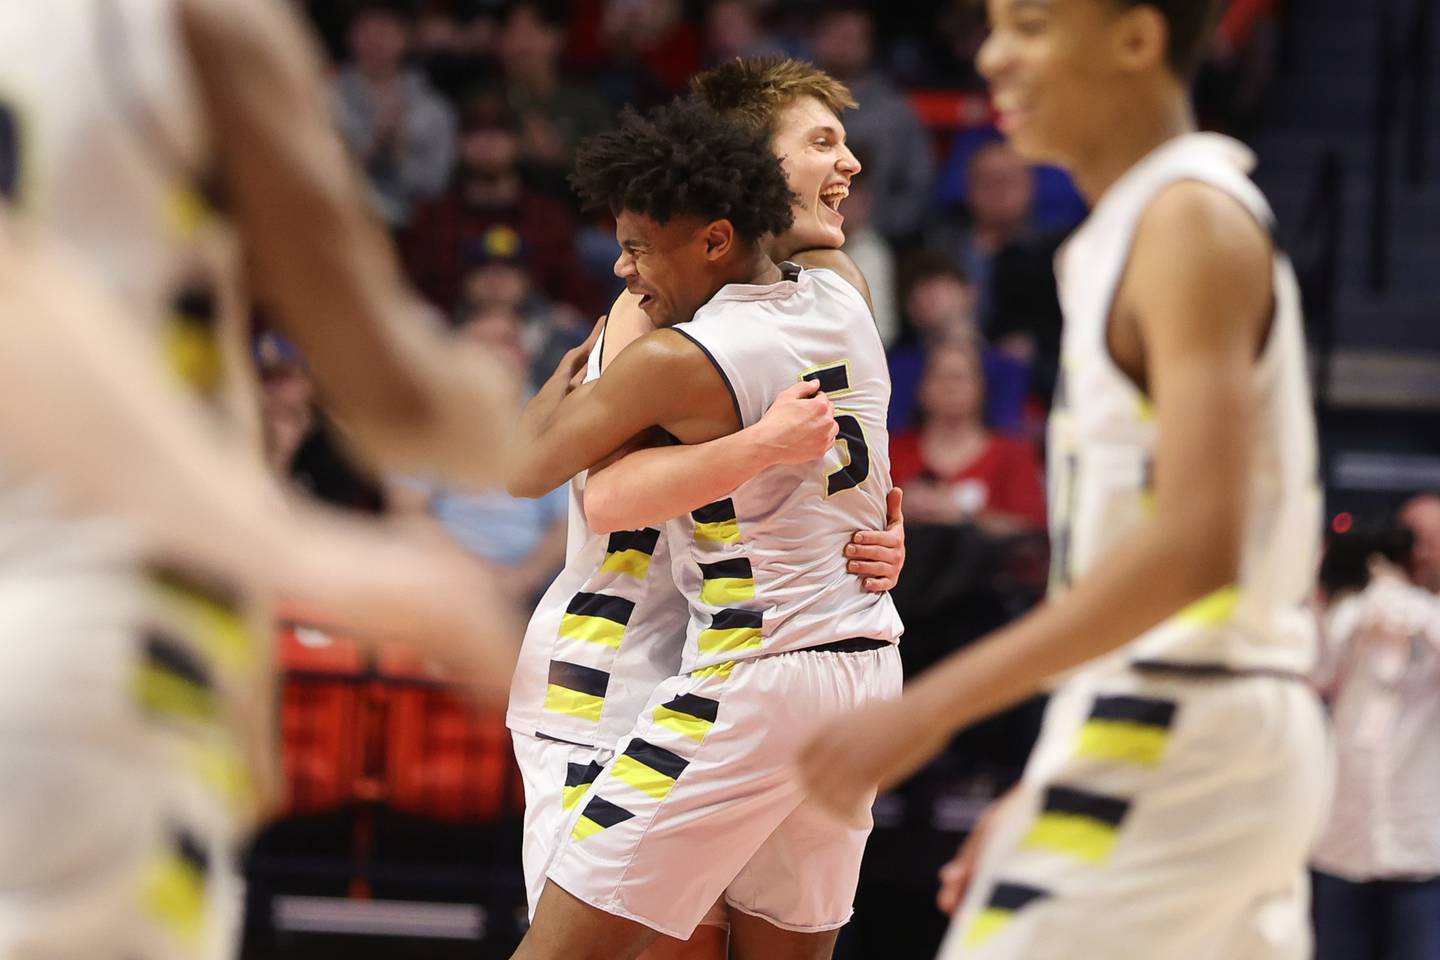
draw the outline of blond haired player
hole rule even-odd
[[[1273,245],[1270,207],[1246,174],[1254,159],[1240,143],[1196,131],[1186,87],[1205,50],[1218,5],[1211,0],[989,0],[992,32],[979,55],[1005,134],[1027,158],[1066,165],[1094,209],[1056,260],[1064,326],[1061,376],[1049,436],[1054,590],[1042,608],[930,671],[900,700],[835,721],[799,758],[814,797],[840,811],[853,811],[877,782],[892,782],[938,751],[953,732],[1058,680],[1039,739],[1021,782],[947,876],[946,903],[964,896],[941,954],[944,958],[1160,958],[1264,960],[1309,956],[1306,855],[1324,805],[1327,769],[1321,710],[1303,679],[1313,646],[1301,605],[1311,590],[1319,528],[1316,448],[1297,286],[1289,262]]]

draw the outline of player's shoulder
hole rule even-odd
[[[809,270],[827,270],[846,282],[858,292],[865,303],[867,308],[873,310],[871,293],[863,273],[850,257],[841,250],[826,248],[817,248],[794,254],[790,259],[799,265]]]
[[[1137,229],[1137,248],[1149,248],[1187,260],[1243,260],[1249,258],[1268,260],[1273,251],[1269,231],[1239,197],[1219,185],[1196,179],[1184,179],[1168,184],[1157,192],[1142,212]]]

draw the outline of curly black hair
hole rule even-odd
[[[643,116],[628,107],[621,113],[618,128],[594,136],[580,146],[570,183],[589,209],[607,209],[616,216],[623,210],[644,214],[663,224],[678,216],[695,216],[707,221],[729,220],[740,237],[752,243],[767,234],[781,234],[793,224],[792,202],[796,199],[788,187],[780,162],[771,150],[764,134],[728,120],[694,97],[681,97]]]

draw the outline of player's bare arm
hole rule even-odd
[[[523,424],[515,445],[515,460],[506,485],[513,495],[535,497],[545,493],[607,458],[634,439],[657,425],[686,443],[699,443],[738,431],[742,427],[724,379],[698,347],[680,333],[666,329],[644,335],[614,358],[603,376],[578,387],[562,397],[544,421]],[[550,391],[556,377],[544,388]]]
[[[1236,202],[1208,186],[1184,182],[1162,192],[1142,219],[1111,323],[1116,331],[1134,327],[1144,356],[1116,359],[1142,375],[1160,428],[1154,473],[1155,510],[1151,519],[1065,595],[941,664],[912,684],[903,700],[844,718],[813,743],[800,763],[818,801],[850,813],[873,784],[894,782],[937,752],[954,732],[1039,690],[1046,679],[1116,648],[1236,578],[1239,561],[1247,476],[1255,432],[1248,419],[1253,368],[1271,313],[1271,248],[1263,229]]]
[[[245,236],[255,276],[257,297],[275,310],[277,321],[304,351],[325,396],[364,455],[386,470],[431,470],[477,486],[499,483],[520,390],[514,377],[482,349],[450,339],[405,284],[386,235],[366,207],[355,167],[333,129],[320,62],[293,13],[279,3],[233,3],[226,0],[181,0],[180,21],[206,105],[216,155],[222,158],[225,192]]]

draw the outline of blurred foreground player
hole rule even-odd
[[[199,0],[66,0],[0,7],[0,193],[13,278],[4,304],[9,363],[20,363],[34,389],[9,400],[0,474],[0,618],[4,631],[0,772],[13,790],[0,853],[0,955],[19,957],[228,957],[236,935],[232,849],[259,812],[263,787],[250,779],[271,752],[269,695],[262,601],[277,587],[354,617],[375,636],[470,643],[423,650],[457,654],[479,686],[504,674],[510,659],[503,609],[483,610],[485,584],[461,590],[456,565],[368,530],[307,513],[291,522],[227,414],[239,409],[231,366],[239,343],[237,250],[227,220],[205,197],[224,193],[256,270],[255,290],[307,355],[321,388],[363,453],[384,469],[421,469],[477,484],[492,483],[504,466],[517,389],[498,364],[445,338],[405,289],[381,230],[369,219],[354,172],[331,128],[320,64],[283,4]],[[149,374],[158,356],[209,410]],[[59,376],[86,380],[68,397],[54,398]]]
[[[1246,174],[1254,159],[1238,142],[1195,132],[1186,85],[1207,43],[1217,4],[1208,0],[990,0],[991,34],[980,55],[1006,135],[1028,159],[1067,166],[1094,210],[1057,259],[1065,321],[1061,382],[1049,429],[1053,570],[1051,598],[1042,608],[930,671],[896,704],[879,705],[836,722],[800,756],[814,797],[842,812],[852,812],[877,782],[892,783],[938,751],[952,733],[1059,680],[1025,776],[948,875],[947,902],[965,896],[941,955],[946,958],[1300,958],[1310,955],[1305,862],[1328,789],[1322,712],[1303,679],[1313,656],[1313,635],[1301,606],[1311,590],[1320,525],[1315,442],[1297,289],[1289,263],[1273,246],[1271,210]]]

